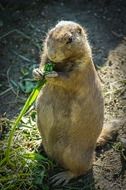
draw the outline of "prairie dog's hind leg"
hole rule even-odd
[[[69,146],[64,150],[64,152],[62,157],[62,161],[64,166],[67,170],[63,172],[61,172],[55,175],[51,178],[52,180],[51,182],[55,185],[61,185],[59,184],[65,185],[72,179],[80,176],[84,174],[89,171],[92,167],[93,156],[94,148],[95,147],[91,147],[86,150],[85,151],[85,147],[81,147],[81,151],[74,149]]]

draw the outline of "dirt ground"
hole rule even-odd
[[[118,119],[119,123],[119,128],[117,138],[110,142],[106,146],[96,151],[96,161],[93,167],[90,177],[85,176],[80,180],[88,180],[91,188],[80,187],[80,189],[113,190],[126,190],[126,153],[124,148],[126,145],[124,142],[126,138],[126,123],[124,122],[126,114],[126,36],[126,1],[124,0],[75,0],[54,1],[44,0],[43,1],[37,0],[24,2],[19,0],[17,4],[15,0],[8,1],[10,2],[5,1],[1,1],[0,8],[0,115],[6,114],[8,118],[12,118],[18,113],[22,106],[26,97],[23,92],[17,91],[17,85],[20,80],[22,69],[31,68],[31,66],[39,64],[41,50],[43,41],[47,31],[60,20],[70,20],[78,22],[87,29],[89,36],[89,40],[92,47],[94,62],[98,67],[98,71],[103,88],[103,92],[105,99],[105,121],[109,121],[113,119]]]

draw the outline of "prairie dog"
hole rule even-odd
[[[99,80],[93,63],[91,50],[85,29],[75,22],[67,21],[60,21],[56,26],[49,31],[45,40],[41,61],[40,68],[33,71],[34,76],[39,79],[41,77],[41,73],[40,69],[43,70],[44,66],[49,60],[55,64],[54,73],[50,74],[46,76],[47,82],[43,89],[41,91],[37,99],[37,125],[42,138],[42,143],[48,156],[59,162],[64,167],[66,171],[56,175],[53,180],[58,182],[56,183],[67,182],[72,178],[82,175],[92,168],[93,155],[96,145],[97,140],[103,128],[104,112],[104,103]]]

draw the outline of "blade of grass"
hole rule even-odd
[[[9,158],[10,150],[14,134],[16,128],[19,124],[21,120],[22,117],[33,103],[36,99],[40,91],[40,90],[45,83],[45,80],[41,81],[40,81],[36,87],[34,89],[26,101],[25,104],[22,109],[13,126],[11,132],[10,130],[10,135],[9,135],[7,148],[5,154],[5,158],[1,161],[0,165],[1,165],[6,162],[9,162]]]

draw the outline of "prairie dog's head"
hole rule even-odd
[[[83,56],[84,58],[85,54],[87,57],[87,53],[91,54],[91,52],[87,39],[86,33],[84,29],[78,24],[74,22],[68,21],[60,21],[55,27],[50,30],[47,36],[45,46],[47,47],[45,47],[47,51],[47,55],[51,61],[56,62],[61,62],[68,59],[80,58]]]

